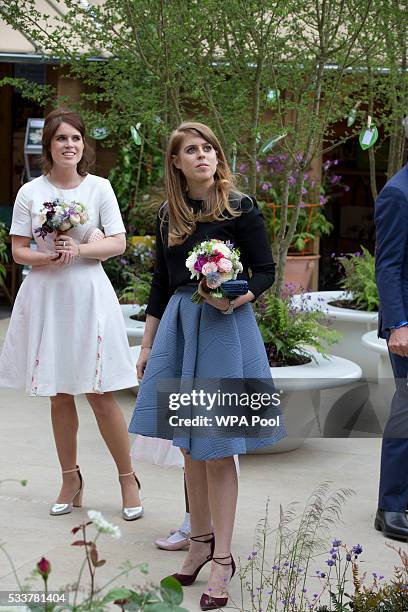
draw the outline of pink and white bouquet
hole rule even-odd
[[[73,201],[67,202],[57,197],[53,202],[45,202],[40,210],[39,215],[40,226],[34,230],[36,234],[44,239],[49,234],[56,231],[61,232],[67,231],[79,225],[87,224],[89,217],[84,204]]]
[[[240,261],[240,252],[229,241],[225,242],[215,239],[203,242],[195,246],[193,250],[190,252],[185,264],[191,274],[191,279],[196,279],[200,280],[205,277],[205,284],[209,290],[210,295],[215,298],[223,298],[224,294],[221,287],[223,283],[236,279],[238,274],[243,271],[243,267]],[[198,303],[202,300],[197,292],[192,297],[193,301]]]

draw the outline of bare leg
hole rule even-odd
[[[79,423],[74,398],[74,396],[66,394],[58,394],[50,398],[51,402],[51,417],[55,443],[58,456],[62,471],[71,470],[76,467],[77,457],[77,434]],[[77,472],[72,472],[67,474],[62,474],[63,482],[58,498],[55,503],[67,503],[71,501],[73,496],[80,486],[80,480]]]
[[[184,453],[185,459],[185,479],[188,495],[191,525],[191,535],[195,537],[204,534],[212,533],[210,509],[208,502],[208,497],[206,467],[205,462],[193,460],[188,454]],[[181,568],[180,573],[185,574],[193,574],[196,568],[206,559],[210,552],[210,543],[205,544],[191,540],[189,551]]]
[[[186,480],[185,474],[184,476],[184,487],[185,505],[185,509],[186,513],[188,513],[190,512],[189,507],[189,502],[187,489]]]
[[[233,457],[226,458],[206,461],[207,482],[209,501],[215,536],[215,546],[214,557],[225,559],[222,566],[212,561],[208,587],[206,592],[214,597],[225,597],[231,572],[230,560],[231,544],[236,509],[238,490],[238,483],[235,463]]]
[[[132,472],[129,441],[126,423],[120,408],[114,398],[111,392],[102,394],[87,394],[87,398],[93,410],[102,436],[116,464],[119,474],[127,474]],[[128,507],[135,507],[141,505],[138,487],[133,476],[128,476],[120,479],[120,483],[122,491],[123,506]]]

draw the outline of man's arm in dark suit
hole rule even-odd
[[[404,262],[407,256],[408,248],[408,201],[404,193],[398,188],[386,186],[378,196],[375,207],[376,243],[376,277],[383,318],[383,325],[385,329],[394,327],[403,321],[407,320],[407,314],[405,310],[403,299],[402,272]],[[408,294],[408,286],[404,288]]]

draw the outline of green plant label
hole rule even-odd
[[[359,136],[359,142],[362,149],[365,150],[369,148],[374,145],[378,138],[378,130],[376,126],[364,129]]]
[[[280,96],[280,90],[278,89],[272,89],[268,91],[266,95],[267,101],[272,104],[276,103],[276,102]]]
[[[139,132],[140,124],[139,122],[136,126],[130,126],[130,132],[133,140],[136,145],[139,146],[141,145],[141,137]]]
[[[357,114],[357,110],[354,108],[353,108],[348,116],[347,121],[347,126],[350,127],[355,123],[356,118]]]
[[[287,133],[287,131],[286,131],[281,134],[275,136],[271,139],[261,148],[260,153],[264,154],[274,147],[279,141],[286,137]]]
[[[91,132],[91,137],[95,139],[96,140],[102,140],[106,138],[109,134],[109,131],[104,127],[95,127]]]
[[[233,173],[237,172],[236,171],[237,152],[237,143],[235,142],[233,142],[232,149],[232,153],[231,168]]]

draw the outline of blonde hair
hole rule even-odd
[[[170,136],[167,147],[165,165],[165,179],[167,198],[167,206],[163,207],[160,214],[162,223],[166,220],[169,224],[168,241],[169,247],[181,244],[195,231],[197,216],[191,209],[186,201],[187,181],[182,171],[175,166],[174,158],[179,152],[184,137],[189,134],[200,136],[214,148],[217,154],[218,163],[216,172],[214,176],[214,183],[210,190],[208,197],[199,216],[199,221],[216,221],[227,217],[226,212],[231,216],[239,216],[240,212],[232,207],[229,198],[231,192],[235,192],[239,200],[242,196],[236,188],[233,176],[220,143],[210,128],[202,123],[194,122],[183,122]]]

